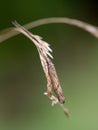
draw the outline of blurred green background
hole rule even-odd
[[[58,105],[51,107],[51,102],[43,94],[46,90],[46,81],[40,62],[38,53],[35,47],[30,40],[29,40],[24,36],[22,34],[7,40],[4,42],[0,43],[0,130],[98,130],[98,71],[98,40],[86,32],[78,28],[71,26],[63,24],[48,24],[50,25],[45,25],[31,29],[32,33],[42,36],[44,40],[51,44],[51,48],[53,49],[54,62],[56,67],[59,78],[60,79],[66,100],[65,106],[69,108],[71,115],[70,119],[67,119]],[[98,26],[98,4],[94,1],[84,0],[16,0],[18,1],[10,0],[0,0],[0,30],[4,29],[8,27],[12,26],[12,21],[16,20],[22,25],[27,23],[41,18],[52,17],[68,17],[72,18],[79,19],[92,24]]]

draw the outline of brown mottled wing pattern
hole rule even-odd
[[[58,99],[60,103],[64,103],[65,102],[65,98],[64,98],[62,89],[59,81],[58,78],[55,68],[51,60],[49,58],[48,60],[48,71],[51,81],[52,86],[55,93],[58,98]]]
[[[18,28],[16,30],[22,33],[30,39],[35,45],[36,46],[39,53],[40,58],[42,66],[46,76],[47,82],[47,96],[53,101],[51,102],[55,102],[52,100],[56,100],[56,102],[57,102],[56,98],[52,95],[52,89],[53,89],[58,99],[58,100],[61,104],[64,103],[64,98],[62,89],[60,84],[58,78],[55,68],[51,60],[53,58],[50,52],[52,52],[52,51],[49,46],[49,44],[42,40],[42,38],[36,35],[34,35],[22,26],[16,22],[12,23]]]
[[[65,99],[63,95],[63,92],[59,81],[58,78],[54,65],[49,57],[43,53],[43,50],[42,49],[38,51],[40,56],[41,61],[43,68],[44,71],[46,76],[47,82],[47,90],[48,96],[51,100],[52,93],[52,89],[53,89],[60,103],[64,103]]]

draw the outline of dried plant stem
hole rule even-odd
[[[28,29],[32,29],[32,28],[47,24],[58,23],[63,23],[75,26],[80,28],[88,32],[94,36],[94,37],[98,38],[98,27],[92,25],[82,21],[70,18],[62,17],[55,17],[51,18],[48,18],[42,19],[35,21],[29,23],[24,25],[25,28]],[[18,32],[14,29],[16,28],[9,28],[7,29],[6,29],[0,32],[0,42],[2,42],[14,36],[19,34],[21,32]]]
[[[59,104],[63,110],[65,115],[69,118],[70,117],[70,113],[68,109],[66,108],[65,107],[63,104],[59,103]]]

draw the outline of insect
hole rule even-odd
[[[43,41],[41,37],[37,35],[35,35],[30,32],[22,26],[16,22],[14,22],[12,23],[16,26],[15,30],[20,32],[24,34],[26,36],[34,43],[37,48],[40,58],[41,63],[47,80],[47,92],[45,92],[45,96],[46,94],[51,101],[52,101],[52,105],[57,104],[57,103],[60,104],[60,105],[63,109],[66,115],[69,116],[69,112],[68,110],[64,108],[63,104],[65,101],[65,99],[63,95],[63,91],[60,84],[56,71],[54,64],[53,64],[51,59],[53,59],[52,55],[51,54],[52,51],[48,43],[44,41]],[[56,96],[56,98],[52,93],[53,90],[54,92]]]

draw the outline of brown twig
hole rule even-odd
[[[36,27],[47,24],[60,23],[72,25],[80,28],[88,32],[95,37],[98,38],[98,27],[92,25],[82,21],[70,18],[62,17],[55,17],[51,18],[47,18],[34,21],[24,25],[24,26],[26,29],[30,29]],[[6,29],[0,32],[0,42],[2,42],[10,38],[19,34],[21,32],[18,32],[14,29],[16,28],[9,28],[7,29]]]

